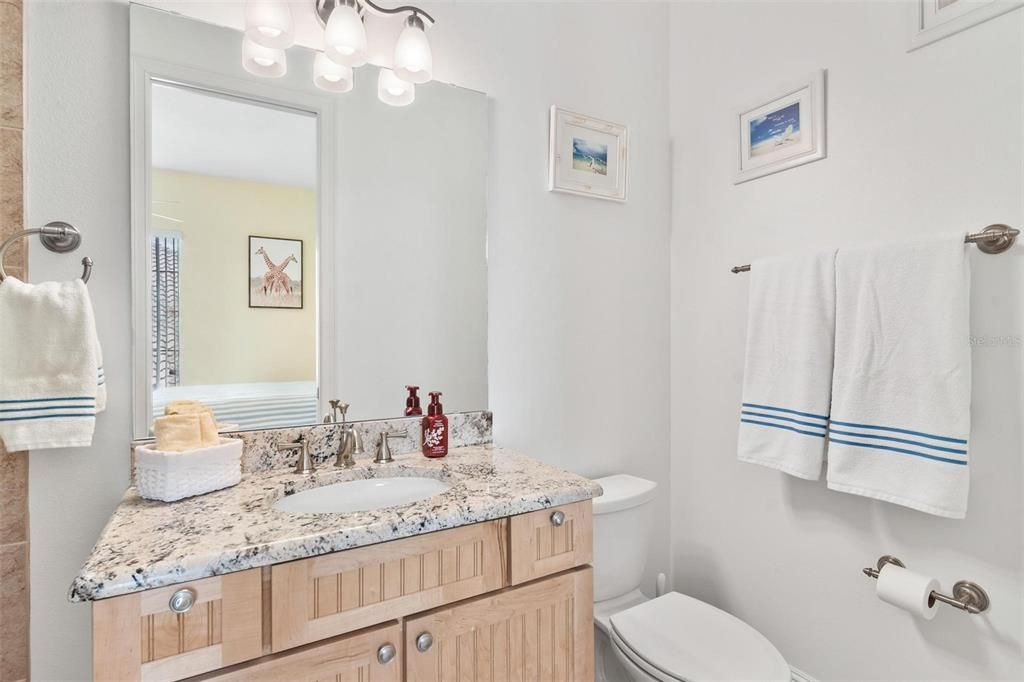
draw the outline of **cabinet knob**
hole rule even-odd
[[[559,527],[563,525],[565,521],[565,516],[564,512],[560,511],[556,511],[552,513],[550,519],[553,526]]]
[[[386,643],[379,648],[377,652],[377,659],[380,664],[385,665],[392,661],[396,655],[396,649],[394,645],[390,643]]]
[[[192,608],[195,603],[197,594],[192,588],[183,588],[174,592],[171,597],[168,604],[170,611],[181,614],[188,612]]]
[[[433,636],[428,632],[422,632],[416,639],[416,647],[418,651],[425,652],[430,649],[433,643]]]

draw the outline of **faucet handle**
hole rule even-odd
[[[299,435],[295,441],[289,442],[282,442],[277,445],[277,450],[282,452],[287,451],[294,451],[305,447],[306,440],[304,435]]]
[[[296,451],[299,453],[295,469],[295,473],[304,474],[311,474],[315,472],[315,467],[312,461],[308,446],[308,441],[305,435],[300,435],[294,442],[288,443],[282,443],[277,446],[278,451]]]
[[[376,456],[374,462],[378,464],[393,462],[393,458],[389,443],[389,437],[405,438],[409,436],[407,431],[405,432],[382,432],[379,437]]]

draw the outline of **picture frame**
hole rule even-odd
[[[303,297],[303,271],[304,267],[303,252],[303,241],[299,239],[253,235],[248,236],[249,277],[248,286],[250,308],[292,309],[302,309],[304,304]]]
[[[622,202],[626,201],[628,162],[628,126],[552,106],[550,110],[548,190]]]
[[[1024,6],[1024,0],[913,0],[910,10],[911,23],[910,44],[906,51],[911,52]]]
[[[738,132],[737,169],[733,184],[738,184],[826,158],[827,154],[826,135],[826,70],[820,69],[788,87],[777,89],[774,97],[761,99],[740,110],[737,116]]]

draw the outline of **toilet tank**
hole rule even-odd
[[[593,499],[594,589],[594,601],[598,602],[621,596],[640,587],[653,537],[653,505],[657,484],[652,481],[625,474],[617,474],[595,480],[603,489],[603,495]]]

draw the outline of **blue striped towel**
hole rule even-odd
[[[834,251],[810,256],[759,260],[753,263],[751,273],[746,356],[738,441],[738,457],[741,461],[764,465],[803,479],[820,479],[826,447],[826,430],[829,413],[832,370],[835,298],[834,293]]]
[[[83,446],[90,446],[97,413],[106,407],[106,382],[90,297],[82,280],[31,285],[9,276],[0,283],[0,438],[8,451]]]
[[[968,446],[970,427],[971,366],[969,343],[969,267],[962,233],[901,244],[839,251],[836,264],[837,296],[835,363],[828,459],[828,486],[832,489],[883,500],[944,517],[963,518],[966,514],[969,483]]]

